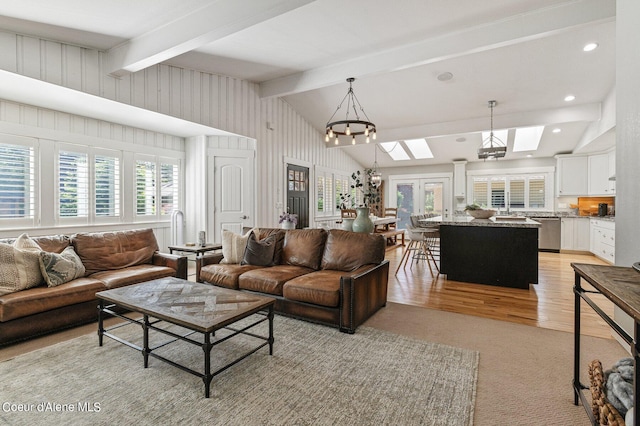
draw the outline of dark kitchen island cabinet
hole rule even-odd
[[[486,219],[471,219],[464,216],[447,221],[429,220],[440,225],[440,270],[450,280],[492,285],[523,289],[528,289],[530,284],[536,284],[538,280],[538,233],[539,223],[529,219],[498,220],[494,218]]]

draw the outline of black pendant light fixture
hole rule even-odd
[[[498,103],[494,100],[488,101],[488,105],[491,110],[490,132],[489,137],[483,140],[481,146],[478,150],[478,158],[486,160],[487,159],[493,158],[497,159],[505,156],[507,150],[506,143],[502,141],[494,135],[493,128],[493,109]]]
[[[325,142],[333,141],[334,145],[339,145],[340,141],[339,136],[347,136],[347,140],[354,146],[357,142],[356,136],[364,136],[364,142],[369,143],[371,139],[376,140],[376,128],[375,124],[371,122],[364,111],[353,90],[352,85],[355,78],[351,77],[346,80],[349,84],[349,90],[326,125]],[[344,120],[334,120],[334,118],[343,105],[347,100],[346,111],[346,115]],[[356,116],[352,119],[349,118],[350,110]],[[360,119],[360,111],[365,119]]]

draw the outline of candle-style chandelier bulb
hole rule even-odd
[[[346,135],[351,135],[351,132],[349,124],[347,124],[345,132]]]
[[[329,138],[333,138],[334,137],[334,133],[332,127],[329,130],[329,134],[328,132]]]

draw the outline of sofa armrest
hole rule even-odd
[[[389,261],[385,260],[381,263],[370,267],[361,272],[360,268],[356,274],[342,276],[340,287],[341,298],[340,303],[340,331],[346,332],[351,334],[355,332],[356,328],[363,323],[378,310],[386,305],[387,297],[387,289],[389,269]]]
[[[175,277],[185,279],[187,279],[187,268],[188,262],[186,256],[182,256],[158,252],[155,252],[152,258],[152,264],[159,266],[164,266],[172,268],[176,271]]]
[[[220,263],[224,256],[220,253],[213,253],[215,254],[210,254],[202,256],[196,258],[196,282],[202,282],[200,276],[201,268],[207,265]]]

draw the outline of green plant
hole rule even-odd
[[[351,188],[362,194],[363,206],[368,207],[375,205],[381,201],[380,191],[379,188],[372,184],[371,177],[372,179],[373,169],[365,169],[363,174],[360,170],[353,172],[351,178],[353,182]]]
[[[483,207],[476,203],[472,203],[474,204],[467,205],[464,210],[466,211],[469,210],[483,210]]]

